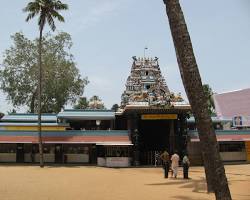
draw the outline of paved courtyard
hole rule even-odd
[[[81,200],[79,199],[94,200],[146,200],[209,200],[215,199],[213,194],[207,194],[203,168],[201,167],[191,167],[190,174],[191,180],[182,180],[182,172],[177,179],[170,178],[168,179],[163,179],[163,173],[161,168],[134,168],[118,169],[82,166],[71,166],[67,167],[51,166],[41,169],[37,166],[0,166],[0,199],[5,200]],[[231,165],[226,167],[227,174],[230,184],[230,188],[234,200],[250,200],[250,165]]]

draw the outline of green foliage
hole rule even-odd
[[[27,15],[26,21],[28,21],[33,18],[37,15],[39,15],[38,24],[40,30],[43,30],[45,24],[47,21],[49,25],[52,30],[55,31],[56,27],[54,22],[54,18],[55,18],[59,21],[64,22],[64,20],[63,16],[58,13],[57,11],[62,10],[66,10],[68,9],[68,5],[67,4],[63,4],[61,1],[55,0],[34,0],[33,2],[29,2],[27,5],[23,10],[24,12],[28,12],[28,17]]]
[[[213,94],[214,94],[211,87],[207,84],[203,84],[203,90],[207,99],[208,99],[208,106],[210,115],[213,116],[215,115],[215,107],[214,103]]]
[[[4,113],[0,112],[0,120],[4,115]]]
[[[87,109],[88,107],[88,101],[86,97],[80,97],[78,100],[77,104],[72,107],[75,109]]]
[[[43,65],[42,76],[43,77],[42,84],[43,91],[42,96],[42,112],[59,112],[64,105],[68,103],[74,103],[77,99],[77,98],[83,94],[84,88],[88,82],[87,78],[82,78],[77,68],[72,54],[69,53],[72,46],[72,41],[70,35],[64,32],[62,32],[55,36],[48,34],[43,38],[42,61]],[[37,110],[38,102],[38,97],[37,99],[38,91],[37,85],[38,79],[38,67],[37,60],[38,56],[39,40],[37,39],[33,41],[29,40],[21,33],[17,33],[11,37],[14,44],[8,49],[4,53],[3,67],[0,71],[0,80],[1,88],[7,95],[7,99],[16,107],[25,105],[29,107],[31,113]]]
[[[111,110],[115,111],[115,112],[119,109],[119,105],[118,104],[114,104],[111,108]]]
[[[18,112],[14,109],[9,109],[11,110],[7,111],[8,115],[17,113]]]

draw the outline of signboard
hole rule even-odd
[[[170,119],[177,119],[177,114],[143,114],[141,117],[142,120],[155,120]]]

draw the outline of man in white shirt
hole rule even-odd
[[[180,159],[177,153],[174,153],[171,158],[172,164],[171,165],[173,172],[174,177],[177,178],[178,169],[179,163],[179,159]]]

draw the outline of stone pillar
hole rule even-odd
[[[135,166],[139,166],[140,164],[139,160],[140,160],[139,143],[139,134],[140,136],[138,129],[138,116],[135,112],[134,114],[130,116],[130,118],[128,122],[128,127],[130,131],[131,135],[131,139],[133,144],[133,165]]]
[[[187,119],[188,115],[186,114],[182,114],[182,116],[181,114],[179,118],[180,120],[180,141],[181,139],[180,143],[180,147],[182,151],[181,153],[183,154],[187,153],[187,144],[188,140],[187,127]]]
[[[140,164],[140,159],[139,144],[139,134],[138,129],[135,129],[134,132],[134,142],[135,140],[134,145],[134,164],[135,166],[139,166]]]

